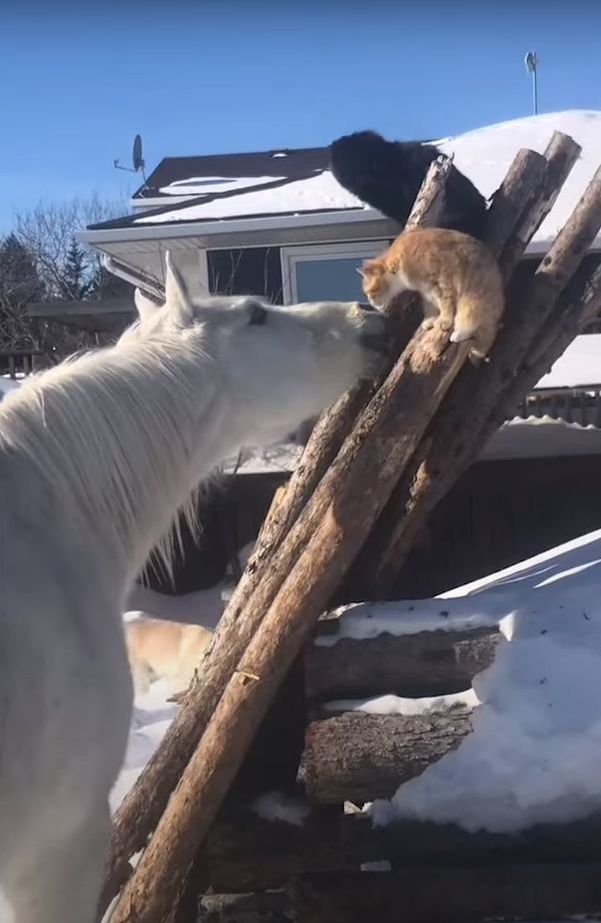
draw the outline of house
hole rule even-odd
[[[360,279],[355,270],[362,260],[379,253],[400,228],[342,188],[330,173],[327,147],[240,154],[165,158],[131,199],[132,213],[126,217],[90,226],[81,239],[101,252],[109,271],[159,297],[162,291],[165,250],[172,249],[176,262],[194,278],[196,292],[263,294],[278,304],[317,299],[361,299]],[[588,334],[579,337],[518,410],[518,416],[495,435],[477,463],[432,516],[427,543],[416,550],[398,585],[400,595],[431,595],[601,526],[601,492],[590,489],[597,482],[601,459],[601,325],[592,325]],[[523,269],[532,272],[569,216],[596,169],[601,148],[601,112],[568,111],[510,121],[435,142],[488,198],[498,187],[518,149],[526,147],[542,152],[556,129],[571,135],[584,150],[550,213],[532,240]],[[283,446],[252,453],[226,466],[226,472],[237,474],[228,487],[230,524],[242,545],[258,527],[276,486],[286,479],[298,459],[299,447]],[[601,236],[593,246],[589,259],[600,260]]]

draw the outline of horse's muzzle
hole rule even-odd
[[[360,342],[363,347],[386,356],[389,356],[392,343],[392,327],[390,321],[385,315],[368,305],[360,304],[361,309],[366,312],[363,328],[360,334]]]

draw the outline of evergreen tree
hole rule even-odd
[[[31,253],[14,234],[10,234],[0,242],[0,349],[31,349],[36,343],[36,326],[28,316],[27,310],[29,303],[44,298],[44,287],[40,280],[35,261]]]
[[[92,294],[97,287],[97,275],[94,271],[96,267],[90,267],[89,260],[83,250],[76,241],[72,238],[66,255],[63,276],[64,298],[75,300],[84,300]]]

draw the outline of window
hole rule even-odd
[[[288,304],[299,302],[321,300],[364,301],[365,297],[362,291],[360,275],[356,271],[364,260],[376,256],[382,252],[388,244],[387,240],[368,242],[294,246],[282,248],[281,253],[284,302]]]
[[[208,251],[208,282],[211,293],[217,293],[230,295],[239,294],[260,295],[275,303],[282,303],[282,280],[279,250],[275,248],[246,248]]]

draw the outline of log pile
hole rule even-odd
[[[389,658],[390,639],[315,648],[306,652],[303,667],[313,717],[302,758],[302,772],[312,801],[333,806],[317,809],[304,825],[254,823],[254,833],[245,833],[245,815],[239,811],[228,822],[226,799],[263,720],[288,672],[307,644],[321,614],[346,586],[367,587],[370,598],[382,598],[429,512],[473,460],[496,427],[557,358],[583,322],[601,312],[601,270],[588,277],[579,268],[601,225],[601,168],[531,280],[518,291],[511,281],[529,240],[549,212],[581,149],[572,139],[556,133],[544,155],[520,151],[491,204],[487,218],[487,241],[497,256],[507,284],[508,306],[503,329],[487,362],[477,368],[466,362],[467,345],[449,345],[447,331],[416,329],[415,303],[404,296],[391,309],[397,328],[398,357],[379,387],[362,385],[344,397],[319,422],[285,493],[279,495],[266,521],[255,552],[222,619],[200,675],[160,747],[116,816],[101,908],[121,889],[112,923],[164,923],[178,910],[182,923],[194,889],[242,890],[285,886],[302,920],[354,920],[368,913],[382,920],[435,918],[447,893],[445,920],[522,913],[513,881],[524,886],[523,914],[562,908],[561,883],[575,895],[571,912],[584,913],[601,908],[596,875],[600,858],[596,844],[577,871],[557,859],[553,872],[530,865],[532,875],[491,866],[468,882],[465,868],[454,878],[420,850],[410,875],[403,868],[409,832],[395,829],[384,844],[360,815],[343,815],[341,803],[391,793],[402,778],[410,778],[457,744],[470,727],[465,710],[425,716],[377,716],[355,713],[323,718],[318,707],[330,698],[396,693],[413,696],[458,691],[492,658],[496,633],[396,638]],[[413,226],[435,224],[443,203],[448,161],[433,164],[409,220]],[[391,862],[392,872],[356,874],[361,864],[377,858]],[[269,840],[265,827],[287,828],[288,844]],[[142,855],[133,874],[129,860],[142,849]],[[232,849],[223,848],[230,822]],[[458,903],[448,915],[449,890]],[[471,906],[465,896],[471,887],[475,896]],[[383,665],[378,677],[369,665]],[[361,829],[361,850],[353,841]],[[431,838],[446,837],[438,827]]]

